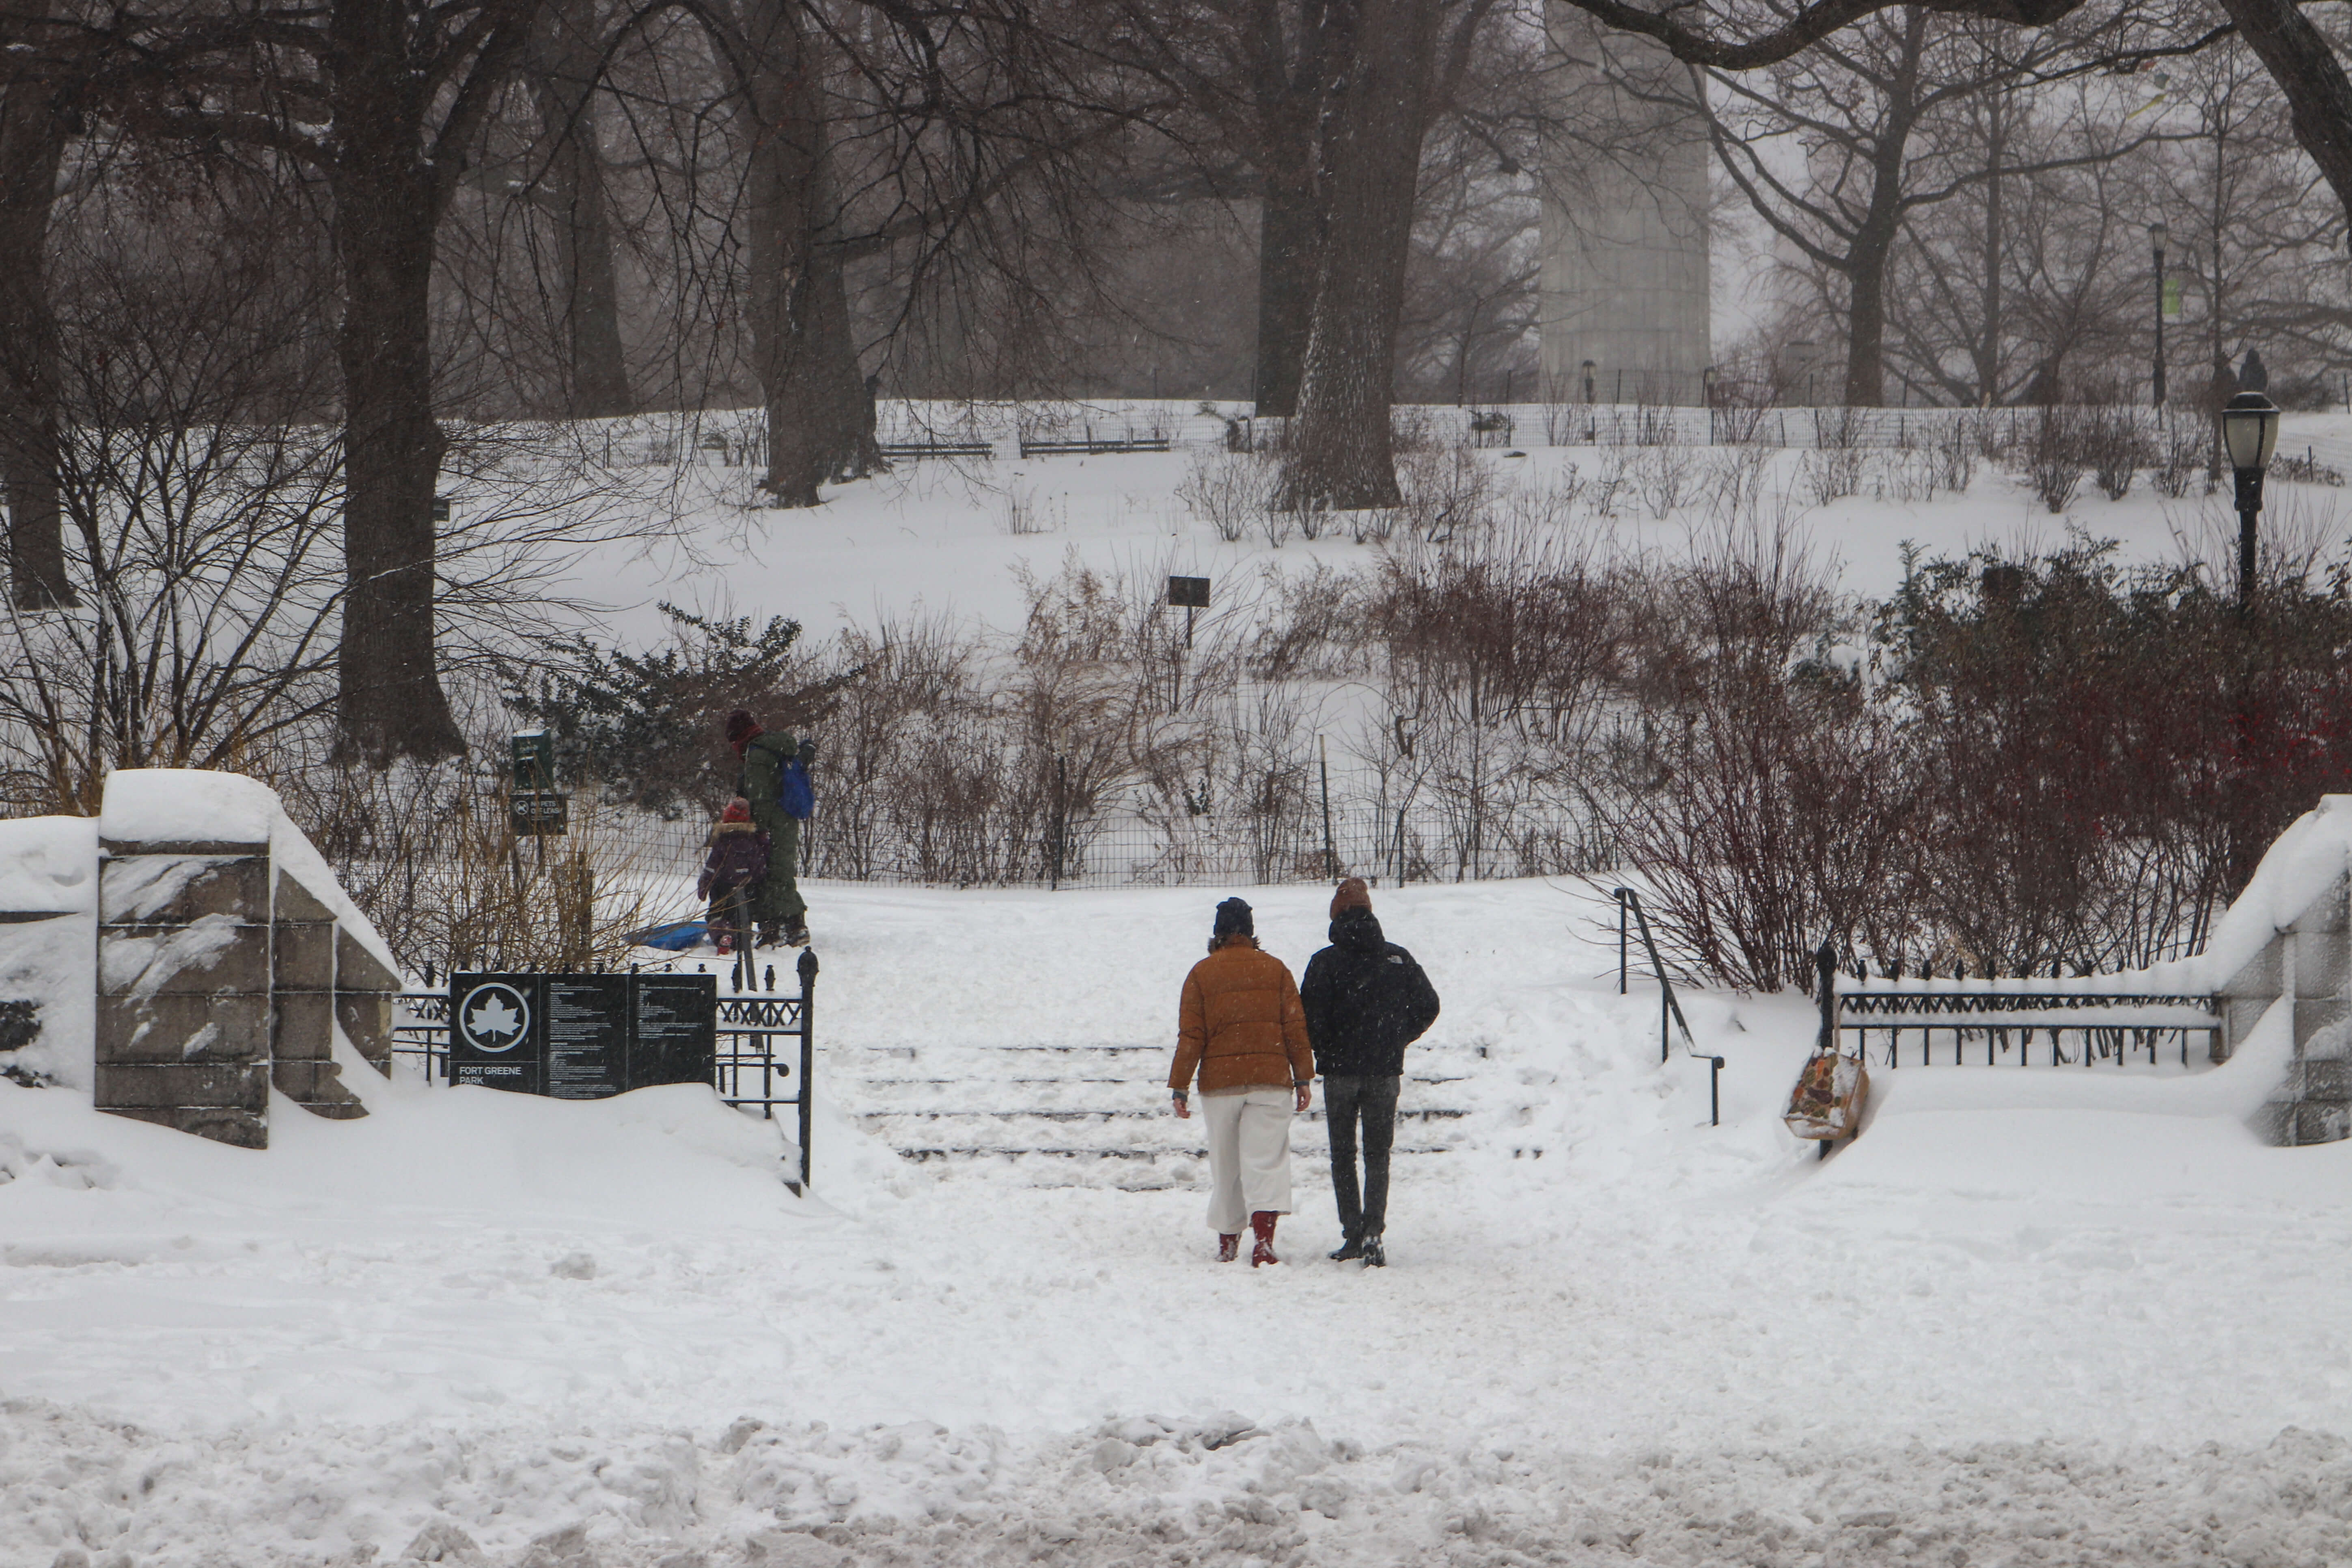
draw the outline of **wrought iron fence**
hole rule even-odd
[[[795,965],[800,992],[779,993],[774,964],[759,965],[751,953],[741,953],[719,972],[713,1086],[725,1104],[772,1120],[781,1106],[796,1110],[800,1180],[786,1183],[796,1194],[806,1190],[810,1180],[814,983],[820,967],[814,952],[803,950]],[[450,1081],[450,991],[434,987],[436,970],[427,966],[425,988],[400,992],[395,1000],[393,1055],[415,1061],[428,1084]],[[708,963],[683,961],[645,967],[653,972],[678,972],[688,963],[704,972]]]

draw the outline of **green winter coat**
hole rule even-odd
[[[797,890],[796,879],[800,865],[799,822],[778,805],[783,763],[796,753],[805,768],[814,760],[814,742],[795,739],[788,732],[762,731],[745,745],[736,792],[748,801],[754,824],[770,835],[771,849],[768,878],[761,888],[753,912],[760,924],[789,921],[803,916],[807,906]]]

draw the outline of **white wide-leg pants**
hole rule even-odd
[[[1202,1094],[1200,1104],[1206,1125],[1212,1186],[1207,1223],[1221,1235],[1236,1235],[1247,1230],[1249,1215],[1255,1212],[1290,1213],[1292,1194],[1289,1164],[1288,1129],[1296,1102],[1295,1090],[1287,1089],[1255,1089],[1241,1093]]]

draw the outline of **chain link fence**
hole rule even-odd
[[[1284,810],[1167,811],[1133,800],[1011,826],[922,819],[887,823],[848,853],[823,810],[802,827],[802,875],[812,878],[915,885],[1069,888],[1250,886],[1322,881],[1353,875],[1394,883],[1587,874],[1615,864],[1614,842],[1584,815],[1556,804],[1422,800],[1399,806],[1367,795],[1334,795],[1327,827],[1318,795],[1310,793],[1301,807]],[[701,862],[708,825],[629,813],[608,816],[599,848],[638,875],[694,876]]]

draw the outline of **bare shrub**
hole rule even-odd
[[[1628,679],[1643,714],[1614,737],[1610,817],[1628,863],[1645,879],[1654,926],[1700,970],[1740,986],[1769,991],[1812,984],[1812,951],[1825,935],[1865,942],[1903,915],[1907,830],[1923,792],[1916,772],[1903,764],[1901,731],[1853,670],[1823,654],[1832,639],[1854,630],[1854,611],[1837,595],[1832,576],[1787,531],[1725,528],[1688,564],[1656,574],[1636,618]]]
[[[1826,505],[1859,493],[1865,454],[1856,446],[1842,446],[1811,450],[1803,454],[1802,468],[1803,480],[1816,505]]]
[[[2156,461],[2151,437],[2137,410],[2116,403],[2112,392],[2102,400],[2083,409],[2078,417],[2078,434],[2083,459],[2090,468],[2098,489],[2111,500],[2119,500],[2128,494],[2139,469]]]
[[[2052,405],[2041,408],[2032,439],[2023,451],[2024,476],[2035,494],[2053,515],[2063,512],[2077,490],[2086,470],[2085,411],[2074,405]]]
[[[1937,479],[1943,489],[1955,495],[1965,494],[1972,481],[1978,449],[1968,420],[1955,420],[1935,443],[1934,450],[1937,461]]]
[[[1562,823],[1591,824],[1575,784],[1615,672],[1621,587],[1596,557],[1594,541],[1537,521],[1530,513],[1443,550],[1419,544],[1384,554],[1365,610],[1374,676],[1389,732],[1365,743],[1383,763],[1383,798],[1430,801],[1438,810],[1450,864],[1427,868],[1457,878],[1590,869],[1594,834]]]
[[[644,889],[649,879],[692,873],[693,864],[650,864],[627,828],[626,814],[587,795],[574,795],[565,837],[518,838],[511,831],[505,791],[460,765],[379,771],[364,768],[307,768],[272,777],[287,805],[408,972],[420,973],[427,966],[580,970],[625,963],[630,947],[626,933],[648,922]]]
[[[1482,520],[1496,492],[1495,470],[1468,447],[1458,445],[1420,448],[1402,454],[1397,467],[1404,520],[1424,540],[1440,541]]]
[[[1015,536],[1033,536],[1051,531],[1055,522],[1055,508],[1039,501],[1034,486],[1016,476],[1008,481],[998,500],[998,512],[1006,532]]]
[[[1605,519],[1616,518],[1618,507],[1628,492],[1634,457],[1620,445],[1601,448],[1594,477],[1583,487],[1586,503],[1595,516]]]
[[[1209,522],[1221,540],[1234,543],[1263,524],[1271,509],[1277,472],[1271,461],[1253,452],[1199,450],[1192,454],[1185,477],[1178,484],[1175,494],[1197,516]]]
[[[1754,520],[1759,511],[1766,477],[1774,455],[1769,448],[1752,445],[1713,448],[1708,453],[1707,470],[1701,479],[1701,494],[1709,509],[1721,519],[1734,523]]]
[[[1693,449],[1682,447],[1654,447],[1643,450],[1633,472],[1637,493],[1654,520],[1663,521],[1680,505],[1696,480],[1696,460]]]
[[[2162,440],[2160,460],[2150,479],[2160,495],[2172,500],[2185,499],[2194,484],[2203,463],[2208,438],[2201,436],[2191,436],[2174,431],[2167,434]]]

